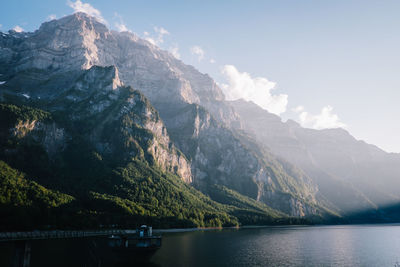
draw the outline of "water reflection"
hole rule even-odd
[[[198,232],[164,235],[164,247],[153,257],[152,261],[163,266],[394,266],[400,259],[400,226],[329,226],[307,227],[275,227],[260,229],[244,229],[236,231],[227,230],[210,232]]]
[[[113,253],[107,245],[107,239],[103,238],[81,238],[79,239],[71,239],[63,240],[59,239],[49,240],[40,240],[30,241],[31,253],[30,262],[30,266],[34,267],[51,266],[64,267],[77,266],[98,267],[100,266],[105,267],[109,266],[122,267],[140,266],[157,267],[161,266],[157,263],[151,262],[149,256],[120,257],[120,255]],[[22,262],[24,255],[18,255],[21,245],[21,241],[15,242],[0,243],[0,266],[22,266]]]
[[[69,240],[32,241],[32,247],[31,266],[149,266],[153,267],[170,266],[281,266],[395,266],[396,262],[400,262],[400,226],[396,225],[384,226],[367,225],[363,226],[325,226],[303,227],[275,227],[251,229],[236,229],[174,233],[164,233],[162,248],[150,258],[135,257],[131,259],[117,257],[104,247],[104,240],[97,238]],[[0,266],[13,266],[13,254],[16,247],[16,243],[0,243]]]

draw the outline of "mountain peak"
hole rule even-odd
[[[54,21],[64,22],[68,21],[83,22],[97,23],[106,26],[100,20],[95,17],[83,12],[76,12],[74,13],[66,16]]]
[[[93,30],[99,33],[104,33],[109,31],[106,25],[105,25],[96,18],[85,13],[81,12],[76,12],[76,13],[66,16],[56,20],[52,20],[41,24],[39,31],[50,31],[55,29],[66,30],[78,30],[82,31]]]
[[[44,22],[34,34],[32,42],[35,46],[36,54],[32,57],[38,61],[33,62],[34,66],[28,66],[43,69],[55,64],[54,60],[57,61],[57,57],[63,58],[59,65],[71,65],[71,68],[75,68],[88,69],[94,65],[100,65],[99,50],[97,46],[98,40],[105,39],[111,35],[106,25],[100,22],[94,17],[82,12],[78,12],[59,19],[46,22]],[[44,61],[44,58],[49,59]]]
[[[77,19],[95,20],[97,20],[97,21],[99,20],[95,18],[97,17],[91,16],[88,14],[84,12],[76,12],[70,15],[65,16],[68,17],[73,17]]]

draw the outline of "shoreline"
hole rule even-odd
[[[400,223],[367,223],[363,224],[325,224],[303,225],[304,224],[296,225],[248,225],[235,227],[215,227],[193,228],[181,228],[159,229],[153,229],[152,231],[156,233],[179,233],[190,232],[203,231],[226,230],[256,229],[268,228],[272,229],[281,228],[293,228],[300,227],[304,228],[313,227],[341,227],[345,226],[362,227],[392,226],[400,226]],[[136,229],[123,229],[87,230],[89,229],[81,230],[68,230],[54,229],[52,230],[42,230],[20,231],[0,231],[0,240],[3,235],[8,234],[24,234],[29,233],[36,234],[41,232],[46,233],[75,233],[79,232],[86,233],[85,237],[89,237],[91,234],[100,233],[105,233],[107,232],[111,234],[114,232],[124,232],[128,234],[132,234],[136,232]]]
[[[227,230],[232,229],[236,230],[247,229],[253,229],[272,228],[270,229],[282,228],[311,227],[342,227],[344,226],[363,227],[390,226],[400,226],[400,223],[379,223],[375,224],[371,223],[364,224],[323,224],[305,225],[299,224],[301,225],[249,225],[238,227],[220,227],[198,228],[182,228],[160,229],[153,229],[153,232],[158,233],[178,233],[189,232],[204,231],[223,230]]]

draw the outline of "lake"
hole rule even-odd
[[[274,227],[266,228],[179,233],[164,235],[163,246],[151,260],[161,266],[394,266],[400,262],[400,225],[386,225],[382,226],[370,225],[355,226],[328,226]]]
[[[115,262],[102,261],[101,266],[231,266],[393,266],[400,267],[400,225],[347,225],[345,226],[296,226],[214,230],[171,233],[163,233],[163,244],[161,249],[157,251],[149,261],[137,263]],[[99,266],[90,260],[100,256],[96,254],[96,243],[101,244],[100,239],[88,239],[83,242],[82,240],[68,240],[32,241],[32,247],[31,266]],[[6,264],[7,248],[5,244],[1,244],[1,256],[4,260],[0,263]],[[10,245],[7,251],[11,251]]]

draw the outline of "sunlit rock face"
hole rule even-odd
[[[69,110],[69,119],[76,121],[96,121],[95,126],[85,135],[101,155],[119,155],[125,159],[140,155],[150,162],[155,162],[161,169],[175,173],[187,182],[206,192],[211,184],[222,184],[256,200],[261,201],[290,215],[303,216],[322,213],[319,207],[318,188],[308,176],[287,162],[275,157],[264,147],[259,145],[248,135],[243,132],[243,121],[230,103],[225,101],[222,91],[208,75],[200,72],[150,43],[129,32],[117,32],[109,30],[95,19],[83,13],[76,13],[70,16],[44,23],[37,31],[21,35],[14,33],[0,35],[0,72],[5,83],[0,85],[0,100],[13,99],[26,103],[36,103],[52,111]],[[128,86],[138,89],[141,93],[128,93]],[[125,137],[126,141],[123,147],[121,142]]]
[[[26,139],[30,139],[43,145],[44,150],[46,151],[50,158],[54,157],[56,154],[65,149],[67,141],[69,137],[66,133],[64,128],[61,127],[54,123],[45,123],[39,122],[35,120],[31,121],[27,120],[25,121],[20,121],[13,127],[9,129],[9,133],[15,138],[21,140]]]
[[[1,44],[10,47],[15,56],[8,59],[13,61],[13,69],[19,71],[32,68],[45,69],[62,69],[63,71],[77,68],[88,69],[99,62],[98,49],[94,41],[106,37],[109,33],[108,29],[102,24],[82,13],[77,13],[73,15],[65,17],[59,20],[53,20],[42,24],[39,30],[29,34],[16,36],[16,38],[11,38],[14,36],[3,36]]]
[[[206,193],[209,186],[215,183],[229,187],[242,194],[265,203],[274,208],[294,216],[303,216],[322,213],[318,206],[318,188],[306,175],[287,162],[281,161],[268,152],[256,147],[257,146],[248,136],[233,132],[214,119],[206,109],[195,104],[191,104],[179,110],[164,108],[164,112],[169,115],[165,121],[172,139],[179,148],[189,159],[192,163],[192,171],[194,179],[193,184]]]

